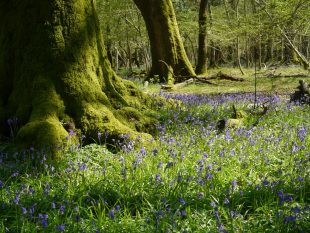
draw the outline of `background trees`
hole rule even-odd
[[[207,55],[209,67],[226,66],[249,67],[254,66],[255,60],[260,67],[272,65],[299,64],[301,63],[300,59],[288,41],[283,35],[283,31],[295,47],[308,61],[310,58],[310,5],[309,0],[209,0],[206,17],[207,21],[206,27],[207,31]],[[112,29],[111,35],[115,38],[117,42],[111,42],[117,47],[121,47],[116,44],[118,43],[126,45],[126,40],[122,39],[125,34],[131,30],[137,31],[138,26],[141,33],[133,33],[134,36],[129,44],[133,47],[138,46],[142,50],[148,59],[141,59],[139,67],[147,70],[150,70],[150,49],[144,23],[133,1],[126,1],[127,6],[124,8],[121,2],[110,5],[112,10],[110,16],[105,14],[105,20],[110,23],[111,29],[117,23],[117,29]],[[172,2],[175,10],[182,40],[188,57],[193,66],[197,66],[198,58],[198,16],[200,1],[180,0],[173,0]],[[117,12],[125,11],[129,9],[135,13],[127,17],[118,17]],[[126,53],[124,53],[125,60],[134,60]],[[128,18],[135,24],[128,24]],[[126,68],[131,68],[128,63]],[[133,67],[138,67],[135,63]],[[103,2],[109,3],[106,1],[98,1]]]

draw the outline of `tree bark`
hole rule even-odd
[[[200,1],[199,14],[199,26],[198,45],[198,60],[196,69],[196,73],[199,74],[205,74],[207,71],[207,46],[206,42],[207,24],[207,10],[209,2],[208,0],[202,0]]]
[[[151,77],[155,75],[159,76],[161,82],[168,82],[170,83],[184,81],[182,80],[174,80],[174,77],[191,76],[195,75],[195,73],[186,54],[180,35],[174,10],[171,0],[133,0],[141,12],[145,22],[150,42],[152,61],[152,66],[149,75]],[[173,69],[174,75],[170,74]]]
[[[137,111],[143,107],[141,103],[150,103],[151,98],[145,96],[130,82],[121,80],[112,70],[105,49],[93,0],[32,0],[26,1],[20,0],[18,1],[1,1],[0,8],[0,140],[6,140],[10,134],[6,119],[18,117],[18,128],[15,135],[18,145],[24,148],[30,146],[41,147],[50,146],[54,148],[62,144],[65,138],[75,133],[79,135],[83,134],[91,141],[96,140],[98,132],[109,131],[112,138],[124,133],[130,133],[132,137],[138,136],[138,132],[153,127],[154,120]],[[71,125],[70,130],[66,129],[64,125]],[[142,133],[142,137],[150,137],[150,135]]]

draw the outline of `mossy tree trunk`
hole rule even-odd
[[[130,82],[122,80],[112,71],[104,46],[95,7],[93,0],[17,0],[15,1],[1,1],[0,8],[0,140],[6,139],[9,135],[10,128],[6,123],[6,119],[14,117],[18,118],[18,126],[15,137],[18,144],[23,147],[36,146],[34,147],[56,146],[60,145],[68,135],[68,131],[74,130],[92,140],[97,139],[98,132],[109,131],[111,136],[116,136],[125,133],[130,133],[132,137],[137,136],[139,131],[152,128],[154,123],[153,118],[145,117],[139,110],[145,107],[151,100],[147,98]],[[146,137],[151,135],[141,133]],[[70,129],[66,128],[66,124]]]
[[[161,82],[170,82],[170,83],[183,81],[183,77],[196,75],[186,54],[180,35],[174,10],[171,0],[133,0],[141,12],[145,22],[150,42],[152,58],[152,66],[149,75],[151,77],[155,75],[159,76]]]
[[[199,14],[199,26],[198,45],[198,60],[196,68],[196,73],[199,74],[205,74],[207,71],[207,45],[206,41],[207,27],[207,11],[209,3],[209,0],[202,0],[200,1]]]

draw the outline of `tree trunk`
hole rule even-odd
[[[196,69],[196,73],[199,74],[205,74],[207,71],[207,46],[206,42],[207,24],[207,9],[209,2],[208,0],[201,0],[200,2],[199,15],[199,26],[198,45],[198,60]]]
[[[83,134],[91,141],[96,140],[99,132],[109,131],[112,138],[124,133],[130,133],[132,137],[138,136],[137,131],[143,131],[148,128],[152,128],[154,121],[137,111],[142,107],[141,103],[150,103],[150,98],[145,96],[130,82],[121,80],[112,70],[104,46],[93,0],[77,0],[73,1],[61,0],[36,0],[19,1],[1,1],[0,8],[0,140],[6,140],[10,133],[9,127],[5,125],[6,119],[17,117],[19,126],[14,135],[18,145],[24,148],[30,146],[41,147],[50,146],[54,148],[62,144],[70,132],[79,135]],[[147,133],[141,137],[150,137]]]
[[[170,82],[170,83],[182,81],[182,76],[193,76],[195,73],[186,54],[180,35],[174,10],[171,0],[133,0],[141,12],[146,24],[147,29],[150,42],[152,59],[152,66],[149,75],[151,77],[158,74],[161,82]],[[180,77],[179,80],[174,80],[174,77]],[[173,69],[174,75],[170,74]]]

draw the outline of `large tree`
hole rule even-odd
[[[176,81],[177,82],[182,81],[183,77],[194,76],[195,73],[188,59],[181,39],[173,6],[171,0],[133,0],[141,12],[145,22],[149,37],[152,57],[152,65],[149,76],[159,75],[161,81],[172,82]]]
[[[38,147],[49,145],[55,146],[60,145],[70,132],[79,132],[88,138],[97,139],[98,132],[110,131],[110,135],[116,136],[125,133],[129,133],[133,136],[137,136],[139,131],[153,128],[153,118],[146,116],[140,112],[150,102],[150,98],[146,98],[131,82],[121,80],[112,70],[105,51],[94,2],[93,0],[27,0],[5,1],[1,0],[0,7],[0,140],[6,139],[12,133],[18,143],[24,147],[32,145]],[[5,122],[10,118],[18,118],[18,126],[11,121]],[[147,133],[142,135],[147,137]]]

